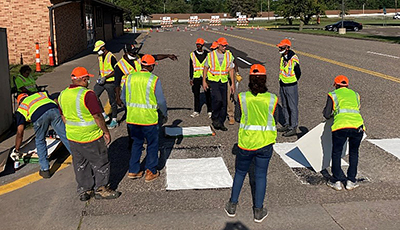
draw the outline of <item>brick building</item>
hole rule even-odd
[[[67,60],[80,52],[93,45],[96,40],[100,39],[107,41],[123,34],[123,17],[124,9],[103,0],[73,0],[69,1],[57,0],[2,0],[2,5],[0,8],[0,27],[7,28],[9,55],[9,59],[10,63],[20,63],[21,56],[25,65],[35,63],[35,43],[39,41],[40,47],[41,64],[48,64],[49,60],[48,49],[48,39],[51,38],[55,55],[55,60],[58,65]]]

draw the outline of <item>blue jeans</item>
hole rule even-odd
[[[154,125],[147,126],[139,125],[128,124],[128,128],[130,136],[133,140],[133,144],[131,150],[131,156],[129,164],[129,173],[138,173],[140,170],[140,160],[142,153],[143,144],[145,139],[147,140],[147,151],[145,168],[150,170],[153,174],[157,172],[158,159],[159,141],[158,124]]]
[[[361,130],[350,128],[342,129],[332,132],[332,166],[331,170],[333,175],[330,180],[334,183],[337,181],[342,181],[349,180],[356,183],[357,166],[358,164],[359,148],[363,135],[363,131]],[[347,173],[347,178],[345,177],[343,172],[341,168],[341,157],[344,145],[348,138],[349,144],[349,167]]]
[[[272,156],[273,144],[271,144],[264,147],[254,151],[239,149],[239,152],[236,156],[236,168],[231,195],[230,201],[234,203],[238,203],[239,195],[246,175],[248,171],[254,158],[255,170],[255,194],[253,198],[254,204],[252,205],[256,208],[262,208],[265,196],[266,191],[267,177],[267,172],[270,160]]]
[[[71,152],[70,149],[69,142],[66,137],[65,125],[63,121],[59,112],[58,108],[54,108],[47,111],[41,115],[39,119],[34,122],[33,125],[35,132],[36,137],[35,140],[37,151],[39,158],[40,168],[42,171],[49,170],[49,162],[47,158],[48,152],[47,153],[46,137],[45,137],[48,131],[50,125],[60,137],[61,140],[69,152]]]

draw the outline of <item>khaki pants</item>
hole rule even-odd
[[[233,94],[231,97],[230,91],[231,83],[230,85],[228,80],[227,95],[227,112],[229,119],[234,119],[234,107],[235,109],[234,102],[234,98]]]

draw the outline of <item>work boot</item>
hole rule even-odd
[[[94,196],[94,194],[93,190],[89,190],[89,191],[82,192],[79,196],[80,201],[86,201],[90,199],[90,198]]]
[[[199,116],[199,112],[193,112],[190,116],[193,118],[198,117]]]
[[[283,134],[284,137],[288,137],[293,136],[297,134],[296,129],[297,128],[294,128],[289,130]]]
[[[229,125],[234,125],[235,123],[235,121],[233,117],[229,117]]]
[[[42,178],[47,179],[51,177],[50,171],[48,170],[43,170],[45,171],[40,170],[39,173],[39,174]]]
[[[160,174],[159,170],[158,172],[157,170],[156,173],[152,173],[148,168],[146,171],[145,180],[145,182],[150,182],[158,178]]]
[[[260,223],[268,216],[268,212],[266,208],[253,208],[254,217],[254,221],[258,223]]]
[[[214,129],[218,130],[221,129],[221,125],[219,121],[214,121],[213,120],[212,125],[214,128]]]
[[[227,202],[224,209],[226,213],[229,217],[235,217],[236,215],[236,211],[237,203],[234,203],[230,201],[228,202]]]
[[[95,193],[95,198],[98,199],[114,199],[118,198],[121,194],[122,193],[111,189],[107,186],[102,186],[98,188]]]
[[[357,182],[353,182],[349,180],[347,180],[345,188],[347,189],[345,190],[352,190],[360,186],[359,185]]]
[[[343,189],[342,186],[341,182],[339,181],[337,181],[334,183],[329,180],[328,180],[326,184],[327,184],[327,186],[332,188],[337,191],[341,191]]]
[[[141,171],[137,173],[128,173],[128,178],[133,179],[138,179],[142,177],[143,177],[144,173],[144,171]]]
[[[220,128],[220,130],[225,131],[227,131],[229,129],[227,128],[222,124]]]
[[[285,132],[289,130],[289,125],[285,125],[277,129],[278,132]]]

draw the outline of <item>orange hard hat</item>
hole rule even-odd
[[[74,68],[71,74],[71,79],[77,79],[87,76],[92,77],[95,75],[89,74],[89,73],[86,68],[82,67],[78,67]]]
[[[141,58],[141,64],[145,66],[148,66],[156,64],[155,59],[152,55],[146,54]]]
[[[210,49],[215,49],[219,46],[218,45],[217,41],[214,41],[211,46]]]
[[[28,97],[28,94],[24,93],[22,93],[18,95],[17,98],[17,103],[20,104],[24,98]]]
[[[217,42],[219,45],[228,45],[228,44],[227,40],[223,37],[222,37],[218,39]]]
[[[281,40],[279,44],[275,45],[278,47],[287,46],[291,46],[291,41],[288,39],[284,39],[282,40]]]
[[[205,39],[199,38],[196,40],[196,44],[199,44],[204,45],[205,41],[203,40]]]
[[[342,86],[348,86],[349,82],[348,78],[346,76],[342,75],[338,75],[334,80],[334,87],[335,85]]]
[[[266,75],[266,69],[263,65],[259,64],[253,64],[250,69],[250,75]]]

